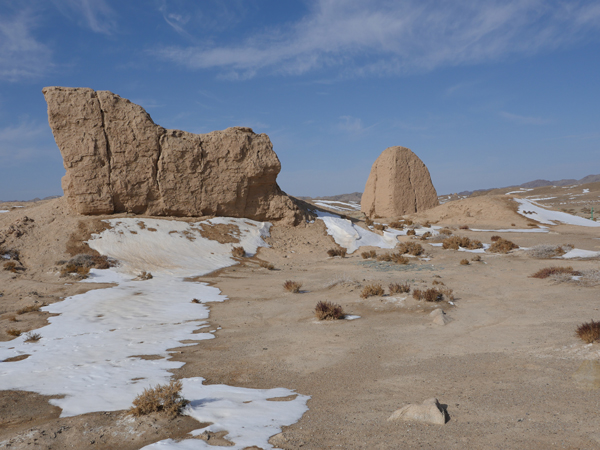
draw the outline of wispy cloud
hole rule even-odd
[[[37,19],[30,11],[21,11],[13,15],[0,16],[0,80],[19,81],[26,79],[36,78],[44,74],[53,67],[51,50],[44,44],[38,41],[32,32],[37,26]]]
[[[498,114],[502,117],[510,121],[523,125],[544,125],[548,124],[552,122],[552,120],[538,117],[523,116],[510,113],[503,111]]]
[[[92,31],[109,35],[114,33],[117,28],[116,13],[105,0],[53,0],[53,2],[62,13],[69,18],[77,21],[81,25],[90,28]]]
[[[349,133],[356,134],[361,134],[366,132],[376,125],[372,125],[365,127],[363,124],[362,119],[350,116],[341,116],[336,126],[337,130]]]
[[[539,0],[494,0],[483,2],[476,0],[459,0],[448,2],[408,0],[404,2],[348,0],[315,0],[309,14],[295,23],[249,36],[241,44],[233,45],[175,46],[163,47],[156,51],[159,57],[195,69],[218,68],[230,78],[246,79],[262,72],[290,74],[296,75],[328,67],[339,67],[341,75],[358,76],[386,75],[433,70],[438,67],[480,63],[498,60],[513,55],[531,54],[572,44],[596,32],[600,26],[600,5],[581,1],[564,2]]]
[[[49,127],[47,123],[43,124],[26,119],[23,119],[17,124],[0,129],[0,165],[5,166],[11,166],[29,162],[34,159],[47,158],[60,159],[60,154],[55,144]]]

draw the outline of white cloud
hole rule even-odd
[[[235,45],[214,45],[160,48],[156,53],[163,59],[176,62],[193,69],[217,68],[226,73],[228,78],[246,78],[254,76],[261,71],[296,75],[328,67],[340,67],[342,75],[358,76],[383,75],[432,70],[438,67],[494,61],[512,55],[530,54],[572,44],[600,26],[600,5],[577,1],[565,2],[537,0],[458,0],[450,2],[408,0],[394,2],[383,0],[365,2],[361,0],[315,0],[308,16],[294,23],[247,37],[242,43]]]
[[[502,117],[513,122],[523,125],[543,125],[548,124],[552,122],[550,119],[546,119],[538,117],[532,117],[517,115],[503,111],[498,114]]]
[[[52,53],[50,49],[35,38],[32,32],[37,25],[37,19],[28,11],[22,11],[12,16],[0,17],[0,80],[19,81],[26,79],[36,78],[44,74],[53,67],[51,59]]]
[[[41,124],[27,119],[23,119],[17,124],[0,129],[0,166],[13,166],[22,163],[26,164],[34,159],[49,158],[57,160],[61,159],[60,153],[54,142],[50,128],[47,123]]]
[[[341,116],[340,121],[337,126],[341,130],[346,132],[355,133],[362,133],[365,129],[363,126],[361,119],[348,116]]]
[[[92,31],[109,35],[116,31],[116,15],[114,11],[105,0],[53,0],[54,3],[63,14],[69,18],[77,20],[81,24],[91,29]]]

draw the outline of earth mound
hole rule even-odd
[[[365,187],[361,202],[361,210],[369,217],[395,217],[418,212],[435,207],[439,204],[437,194],[426,166],[410,149],[404,147],[396,146],[385,149],[374,163]]]
[[[89,88],[45,87],[43,91],[48,107],[49,123],[63,158],[66,173],[61,183],[71,209],[80,214],[93,215],[127,212],[157,216],[202,216],[211,215],[247,218],[260,221],[271,220],[294,225],[299,223],[305,214],[279,187],[275,180],[282,166],[267,134],[255,134],[250,128],[236,127],[204,134],[197,134],[176,130],[168,130],[155,124],[148,113],[140,106],[108,91],[95,91]]]

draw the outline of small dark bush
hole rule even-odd
[[[401,230],[404,228],[404,224],[398,221],[392,221],[388,226],[395,229]]]
[[[299,293],[302,286],[302,283],[290,280],[286,280],[283,285],[284,289],[290,292],[295,293]]]
[[[315,308],[315,313],[316,317],[320,320],[335,320],[342,319],[344,316],[343,308],[340,305],[332,303],[328,301],[319,301]]]
[[[501,237],[497,235],[493,235],[491,238],[491,241],[494,242],[499,241],[497,240],[501,239]]]
[[[581,272],[573,270],[571,266],[565,267],[548,267],[541,269],[537,272],[531,275],[530,277],[544,279],[556,274],[568,274],[574,276],[580,276]]]
[[[153,388],[145,389],[144,392],[136,397],[133,402],[133,407],[129,409],[129,414],[138,417],[156,412],[164,414],[172,418],[180,414],[183,409],[189,402],[181,396],[182,385],[181,380],[173,381],[166,385],[158,385]]]
[[[410,285],[406,283],[402,284],[396,283],[391,283],[388,288],[390,292],[390,294],[409,293],[410,291]]]
[[[365,217],[365,224],[370,227],[371,226],[373,225],[373,220],[369,219],[371,218]]]
[[[45,302],[44,304],[36,304],[27,306],[22,308],[17,311],[17,314],[20,315],[25,314],[31,312],[35,312],[39,311],[41,307],[46,306]]]
[[[377,253],[375,250],[371,250],[371,251],[362,252],[361,255],[363,259],[377,258]]]
[[[467,260],[469,259],[463,259],[460,261],[460,265],[468,265],[471,263]]]
[[[382,224],[375,224],[373,225],[374,229],[381,231],[384,231],[386,228],[386,226]]]
[[[346,255],[347,250],[344,248],[341,247],[339,248],[328,249],[327,254],[331,257],[336,257],[338,256],[344,258]]]
[[[246,253],[243,247],[239,246],[236,246],[232,248],[232,255],[235,257],[240,258],[245,257]]]
[[[497,253],[501,253],[505,254],[511,251],[511,250],[519,248],[519,246],[510,241],[506,240],[507,239],[500,238],[491,245],[488,250],[490,252]]]
[[[275,266],[273,264],[266,261],[260,261],[259,265],[260,265],[261,268],[265,268],[269,270],[274,270],[275,268]]]
[[[408,236],[412,236],[416,235],[416,231],[413,229],[408,229],[406,235]]]
[[[11,329],[7,329],[6,331],[8,335],[16,337],[20,336],[22,333],[21,331],[15,328],[9,328]]]
[[[480,255],[475,255],[474,257],[473,255],[472,261],[477,262],[481,262],[482,260]]]
[[[364,287],[361,293],[361,298],[365,299],[369,297],[376,296],[380,296],[384,295],[384,290],[381,284],[373,283],[375,284],[370,284]]]
[[[439,229],[439,234],[444,235],[448,235],[448,236],[453,234],[452,230],[451,230],[448,228],[444,228],[440,230]]]
[[[600,322],[596,322],[593,320],[590,322],[584,323],[578,326],[576,330],[576,336],[583,340],[584,342],[588,343],[592,343],[600,339]]]
[[[453,236],[443,240],[442,245],[443,249],[450,249],[457,250],[461,247],[467,249],[473,250],[476,249],[483,248],[483,244],[477,240],[471,240],[467,237]]]
[[[39,333],[29,332],[26,335],[25,343],[26,342],[36,342],[40,340],[42,336]]]
[[[459,228],[459,229],[464,230],[469,230],[469,226],[465,225],[461,225]]]

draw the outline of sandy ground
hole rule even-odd
[[[272,228],[271,245],[240,264],[197,279],[218,287],[230,300],[211,305],[210,322],[217,338],[173,350],[173,358],[187,364],[174,372],[176,378],[203,376],[209,382],[256,388],[286,387],[310,396],[308,411],[301,420],[270,440],[275,447],[287,449],[508,448],[555,448],[600,449],[600,374],[600,344],[585,344],[573,334],[579,323],[600,318],[599,287],[529,278],[530,274],[550,265],[569,265],[579,270],[600,269],[598,259],[561,261],[530,258],[522,249],[503,255],[482,253],[482,261],[463,265],[458,262],[475,254],[433,247],[421,241],[431,261],[415,258],[406,266],[366,261],[359,255],[366,247],[345,258],[328,258],[326,250],[335,246],[320,220],[301,228]],[[20,308],[36,302],[53,302],[92,288],[59,276],[56,264],[102,223],[97,219],[69,215],[60,198],[0,214],[0,233],[25,215],[32,219],[19,238],[12,237],[3,245],[19,249],[25,270],[14,273],[0,269],[0,340],[12,339],[5,330],[17,326],[25,332],[43,326],[46,318],[39,311],[16,316],[16,323],[9,318]],[[186,416],[172,421],[155,416],[135,420],[121,411],[59,419],[60,410],[35,393],[0,391],[0,448],[138,448],[167,437],[180,437],[200,425]],[[454,233],[490,243],[492,235],[499,234],[522,247],[544,244],[571,244],[580,249],[600,251],[599,229],[561,225],[552,227],[550,233],[492,233],[457,229],[460,225],[527,228],[530,221],[516,214],[503,196],[479,197],[444,204],[413,219],[435,221],[455,228]],[[455,301],[435,303],[420,302],[405,294],[361,299],[360,292],[367,283],[380,282],[386,289],[390,282],[407,282],[414,288],[432,287],[435,280],[454,290]],[[397,408],[433,397],[446,406],[450,419],[445,425],[386,421]],[[319,322],[312,313],[319,300],[333,301],[361,319]],[[441,307],[452,320],[445,326],[433,324],[429,312]],[[303,282],[300,294],[287,293],[281,286],[287,280]],[[259,259],[275,264],[275,271],[258,267]],[[227,444],[217,436],[208,443]],[[15,205],[0,204],[2,210]]]

